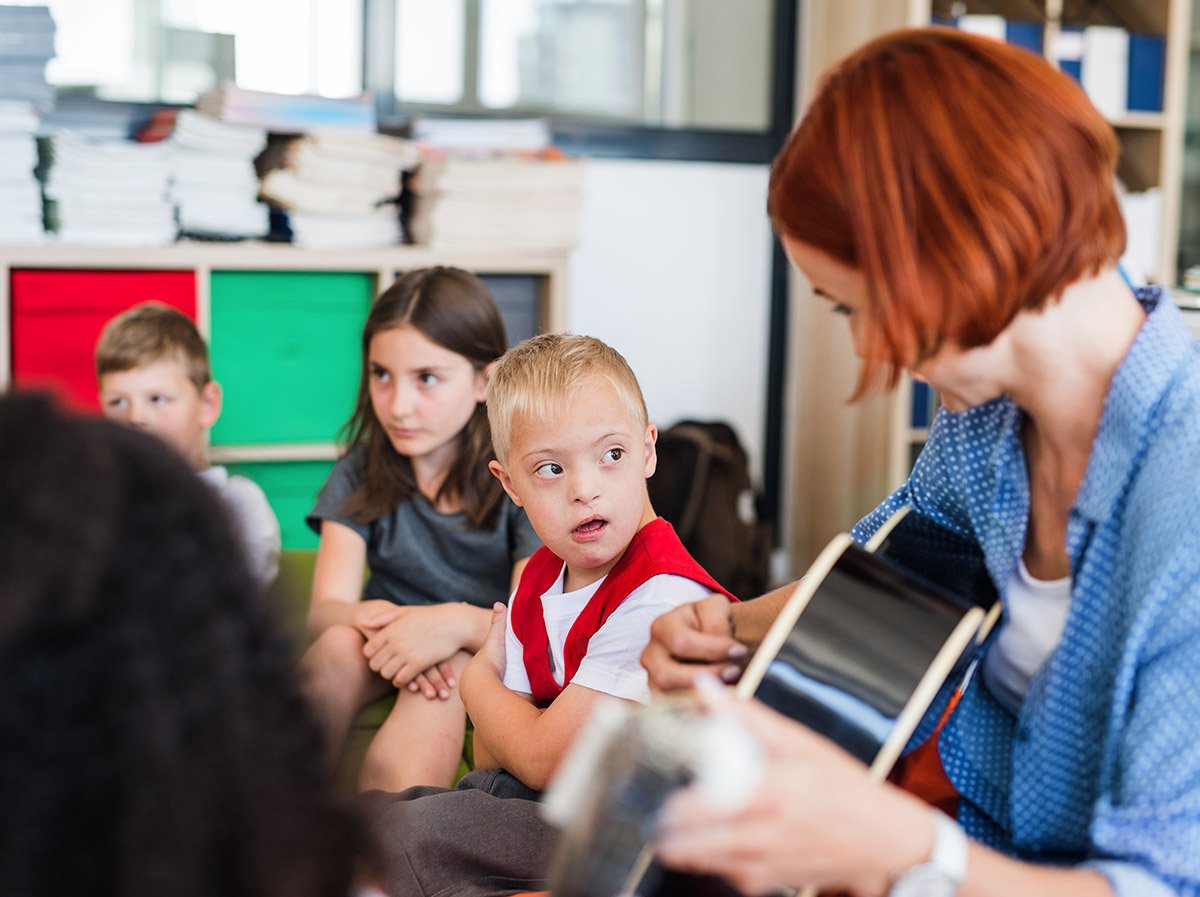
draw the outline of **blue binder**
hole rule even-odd
[[[1036,22],[1016,21],[1006,21],[1006,41],[1011,44],[1023,47],[1039,55],[1043,54],[1043,30],[1041,24]]]
[[[1163,108],[1163,91],[1165,60],[1165,39],[1164,35],[1131,33],[1129,37],[1129,58],[1127,100],[1127,108],[1131,111],[1161,112]]]

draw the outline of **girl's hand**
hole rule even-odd
[[[358,602],[355,606],[354,625],[364,637],[369,638],[381,627],[393,621],[400,615],[401,607],[393,602],[382,599],[366,599]]]
[[[399,687],[407,687],[418,675],[425,674],[427,683],[439,694],[444,689],[429,680],[428,670],[449,659],[463,647],[465,640],[464,627],[467,623],[464,605],[449,603],[422,607],[397,607],[370,617],[363,617],[367,640],[363,647],[363,653],[371,670]]]
[[[450,698],[453,689],[457,683],[452,666],[447,662],[442,662],[420,673],[410,681],[406,683],[396,681],[392,682],[399,688],[406,688],[413,693],[419,693],[429,700],[446,700]]]
[[[667,865],[699,873],[721,875],[746,894],[762,894],[814,884],[823,889],[849,889],[860,894],[883,894],[898,873],[924,859],[931,848],[933,835],[932,811],[907,795],[871,780],[864,766],[827,739],[755,702],[740,702],[728,694],[704,697],[706,704],[739,720],[757,736],[769,755],[761,786],[747,804],[735,809],[715,807],[695,785],[677,792],[668,800],[661,817],[657,843],[660,858]]]

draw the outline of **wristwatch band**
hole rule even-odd
[[[941,812],[932,811],[934,820],[935,832],[933,847],[928,860],[902,874],[895,882],[889,892],[889,897],[954,897],[966,876],[968,855],[968,841],[965,834],[955,821]]]

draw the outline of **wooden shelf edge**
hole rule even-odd
[[[210,462],[218,464],[281,461],[318,461],[337,460],[341,455],[342,447],[332,443],[299,443],[295,444],[231,445],[213,445],[209,452]]]
[[[381,270],[402,270],[439,264],[449,264],[484,273],[515,273],[546,274],[561,273],[569,256],[568,252],[533,250],[452,250],[412,245],[401,245],[376,249],[344,250],[306,249],[290,245],[258,242],[234,243],[208,243],[196,241],[181,241],[164,246],[135,248],[57,244],[53,243],[30,245],[0,244],[0,262],[9,267],[36,267],[50,265],[60,268],[189,269],[200,267],[219,269],[374,271]]]

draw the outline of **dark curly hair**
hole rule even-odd
[[[0,816],[0,893],[7,897],[117,895],[121,897],[347,897],[364,844],[360,821],[329,791],[318,728],[304,703],[286,639],[245,567],[216,498],[166,447],[147,435],[106,421],[68,416],[41,396],[0,396]]]

